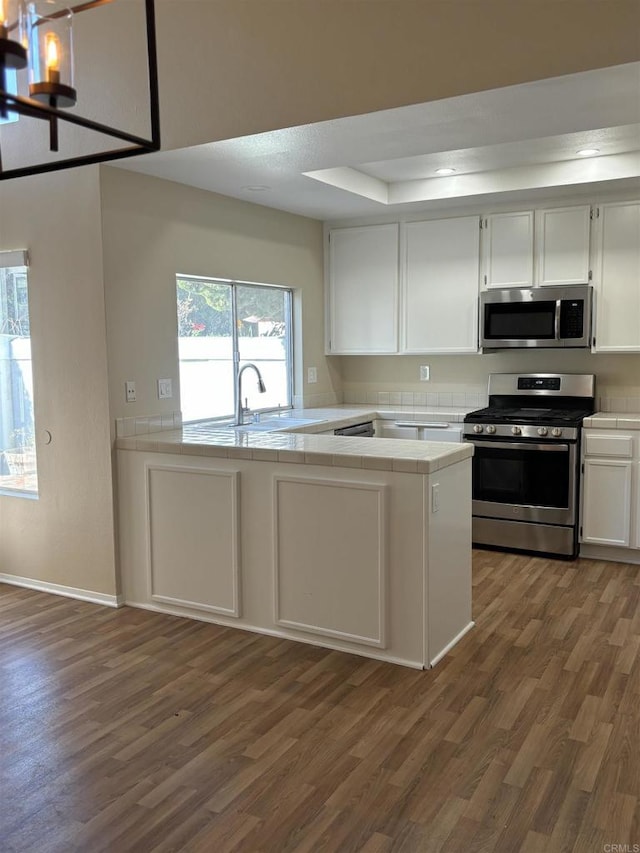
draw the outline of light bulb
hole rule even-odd
[[[57,36],[53,33],[47,33],[45,37],[45,44],[46,64],[48,72],[59,72],[60,68],[60,59],[59,42]]]

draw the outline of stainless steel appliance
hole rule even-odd
[[[585,348],[591,346],[592,287],[588,285],[574,285],[563,287],[548,286],[528,289],[508,288],[485,291],[480,295],[480,345],[484,350],[511,348],[544,347],[563,348]]]
[[[594,375],[562,374],[492,374],[489,379],[489,407],[467,414],[464,423],[464,439],[475,445],[472,467],[472,536],[474,544],[576,557],[578,548],[578,516],[580,481],[580,441],[582,420],[595,409],[595,379]]]
[[[373,422],[369,421],[346,427],[340,428],[334,430],[334,435],[345,436],[368,437],[372,437],[375,435]]]

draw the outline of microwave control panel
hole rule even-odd
[[[584,301],[580,299],[574,300],[562,300],[560,314],[560,337],[568,339],[582,338],[584,334]]]

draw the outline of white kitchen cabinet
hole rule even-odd
[[[488,288],[519,287],[531,287],[534,281],[533,274],[534,266],[533,261],[534,215],[533,211],[524,211],[489,215],[483,219],[483,284]]]
[[[586,429],[583,435],[583,472],[581,538],[582,543],[630,548],[638,547],[640,532],[637,522],[638,509],[637,504],[638,475],[640,447],[640,433]]]
[[[474,353],[478,351],[478,312],[480,221],[478,216],[406,223],[404,228],[402,269],[403,275],[402,351],[408,353]]]
[[[583,206],[537,210],[535,223],[536,267],[536,283],[540,286],[561,286],[575,284],[587,284],[589,280],[590,258],[590,205]]]
[[[329,317],[327,351],[332,354],[385,354],[398,352],[398,304],[399,228],[397,223],[349,228],[334,228],[329,231],[328,312]]]
[[[589,543],[630,547],[631,514],[630,509],[631,485],[633,462],[614,459],[586,459],[584,465],[584,487],[582,533],[582,542]]]
[[[596,209],[595,229],[596,255],[594,270],[595,308],[594,349],[599,352],[640,352],[640,201],[605,204]]]

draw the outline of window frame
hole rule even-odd
[[[26,282],[26,305],[29,324],[29,362],[32,397],[31,401],[33,437],[33,455],[35,462],[35,484],[34,488],[28,488],[23,485],[19,486],[8,485],[0,480],[0,496],[35,500],[39,500],[40,482],[38,469],[37,448],[35,439],[36,429],[36,407],[33,390],[33,366],[31,320],[31,289],[29,279],[29,256],[27,250],[0,250],[0,269],[16,269],[23,270]],[[13,431],[23,430],[23,427],[18,427]],[[23,400],[20,407],[25,406]],[[15,445],[16,450],[21,446]],[[18,337],[27,337],[22,334]],[[24,445],[25,448],[32,445]]]
[[[285,293],[285,302],[284,309],[287,332],[285,339],[286,392],[287,402],[284,406],[257,408],[251,410],[256,413],[287,411],[293,409],[294,383],[294,313],[293,309],[294,291],[291,287],[280,285],[182,273],[175,273],[176,289],[176,308],[177,306],[177,286],[178,280],[227,285],[231,287],[232,349],[233,383],[233,396],[234,410],[228,414],[185,420],[184,423],[198,423],[210,421],[224,421],[234,417],[238,402],[238,375],[241,365],[237,316],[237,287],[252,288],[262,290],[277,290]],[[181,360],[178,356],[178,367],[180,372]],[[180,404],[182,410],[182,388]]]

